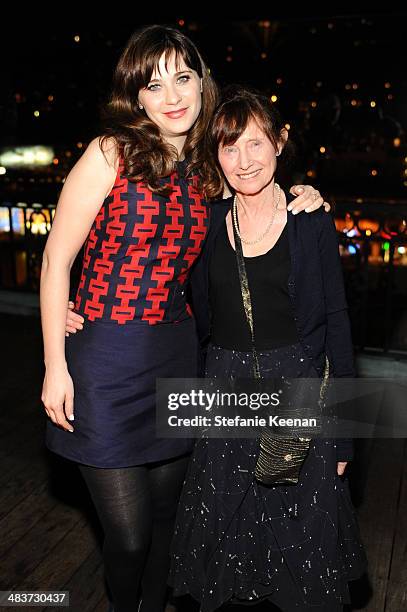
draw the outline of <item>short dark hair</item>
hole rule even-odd
[[[282,139],[282,131],[286,126],[277,108],[266,95],[256,90],[232,84],[223,90],[221,100],[213,115],[205,141],[206,161],[203,170],[204,177],[203,182],[203,189],[205,196],[209,199],[214,199],[222,197],[225,185],[225,180],[218,161],[218,150],[220,145],[229,145],[234,143],[243,133],[250,121],[254,119],[276,149]],[[287,151],[285,146],[282,155],[287,156]]]

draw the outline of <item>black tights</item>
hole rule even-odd
[[[167,577],[169,569],[169,551],[177,505],[189,457],[185,456],[168,461],[125,468],[101,468],[78,465],[88,487],[104,531],[103,555],[106,577],[112,594],[115,612],[137,612],[140,593],[142,600],[140,612],[163,612],[165,607]]]

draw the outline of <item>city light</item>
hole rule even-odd
[[[21,146],[4,149],[0,152],[0,164],[6,168],[18,168],[38,166],[46,166],[52,163],[54,155],[53,149],[51,147],[38,145],[36,146],[28,147]]]

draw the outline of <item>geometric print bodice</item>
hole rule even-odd
[[[115,183],[99,210],[85,243],[81,276],[75,302],[75,310],[91,321],[110,321],[114,323],[144,322],[148,324],[169,323],[183,320],[191,316],[185,293],[186,280],[192,265],[200,253],[208,230],[210,208],[196,190],[196,179],[188,180],[182,175],[186,162],[178,162],[177,169],[168,177],[161,180],[163,185],[169,183],[173,189],[172,195],[166,197],[153,193],[142,183],[134,183],[123,177],[123,161],[121,157]]]

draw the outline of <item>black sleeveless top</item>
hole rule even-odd
[[[290,271],[290,256],[287,229],[286,225],[276,243],[267,253],[253,257],[245,257],[245,264],[249,283],[252,305],[256,348],[260,351],[296,343],[299,339],[288,289],[288,279]],[[216,239],[209,266],[209,292],[212,322],[211,337],[212,343],[227,349],[242,351],[251,351],[251,336],[243,306],[235,252],[230,243],[225,222],[224,221]]]

